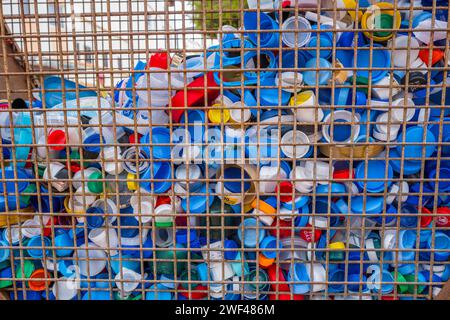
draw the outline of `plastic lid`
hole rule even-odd
[[[88,180],[89,180],[87,184],[89,192],[95,193],[99,193],[103,192],[103,182],[101,181],[96,181],[103,178],[101,172],[97,171],[94,171],[93,173],[89,175]]]
[[[408,37],[407,35],[401,35],[393,39],[393,61],[395,66],[400,67],[407,67],[407,62],[408,56],[409,54],[409,64],[416,60],[419,55],[419,43],[416,38],[412,37]],[[428,50],[424,50],[428,55]]]
[[[426,146],[421,145],[423,144],[424,127],[420,126],[414,126],[406,129],[405,133],[401,133],[398,138],[399,143],[403,143],[404,138],[406,145],[403,147],[402,145],[398,145],[396,149],[401,156],[402,149],[404,148],[404,154],[405,158],[422,158],[422,149],[425,148],[424,157],[429,158],[434,152],[436,148],[436,140],[433,134],[430,130],[426,129]]]
[[[374,50],[368,50],[365,48],[370,48],[370,45],[366,45],[361,48],[358,48],[357,53],[356,61],[352,60],[352,65],[357,67],[356,76],[360,78],[369,79],[369,71],[372,75],[371,79],[374,84],[379,81],[385,77],[388,73],[388,69],[390,65],[390,55],[389,51],[385,49],[382,45],[374,44],[373,46]],[[368,71],[372,68],[377,68],[377,70]],[[370,65],[370,59],[372,59],[371,63]]]
[[[87,136],[83,141],[83,147],[86,151],[94,153],[100,153],[101,148],[100,144],[103,143],[104,145],[105,141],[106,140],[97,133],[93,133],[93,134]]]
[[[311,25],[309,21],[303,17],[299,16],[298,17],[292,16],[283,22],[281,28],[283,31],[282,35],[282,39],[283,43],[289,47],[293,48],[297,48],[305,46],[310,40],[311,36],[311,32],[308,32],[308,30],[311,30]],[[288,30],[296,30],[296,33],[292,32],[285,32]]]
[[[438,49],[434,49],[432,50],[431,65],[435,65],[437,63],[441,60],[444,59],[445,55],[444,51]],[[423,62],[427,65],[429,65],[429,49],[423,49],[419,51],[418,55]]]
[[[250,12],[246,11],[244,14],[244,24],[245,30],[249,31],[266,30],[273,30],[279,28],[278,23],[274,20],[267,14],[262,12],[259,13],[259,18],[260,24],[258,25],[258,12]],[[259,33],[253,32],[248,32],[248,35],[251,41],[255,44],[259,43],[261,47],[266,48],[273,48],[279,45],[279,32],[263,32]]]
[[[351,209],[352,213],[362,213],[364,212],[372,214],[381,214],[383,211],[383,205],[384,199],[383,197],[379,197],[367,196],[368,197],[360,196],[356,196],[352,198]],[[365,207],[364,204],[364,200],[365,202]]]
[[[366,162],[359,163],[355,169],[355,175],[356,183],[360,188],[364,189],[365,186],[368,192],[380,192],[384,190],[385,186],[389,187],[392,182],[389,180],[393,178],[393,170],[389,163],[386,163],[386,161],[380,160],[367,160],[367,177],[365,174],[366,166]],[[387,181],[361,181],[365,179],[379,179],[383,180],[387,179]],[[387,166],[387,176],[384,174]]]
[[[291,287],[291,291],[296,294],[304,294],[310,291],[310,284],[308,283],[310,280],[308,276],[308,275],[305,264],[301,263],[295,263],[293,264],[292,264],[288,274],[288,279],[286,280],[290,281],[303,282],[303,283],[292,284]]]
[[[392,29],[393,27],[394,16],[387,14],[383,13],[375,17],[373,26],[374,30],[373,35],[377,37],[385,37],[389,36],[392,32],[388,30],[386,31],[381,31],[384,29]]]
[[[264,238],[261,242],[260,246],[261,250],[261,252],[266,258],[271,259],[276,258],[277,254],[277,249],[283,248],[282,247],[282,243],[278,239],[278,248],[277,245],[277,238],[269,235]]]
[[[49,147],[50,149],[58,151],[64,150],[66,146],[65,145],[67,141],[65,133],[63,130],[53,130],[49,133],[47,141],[50,146]]]
[[[284,202],[288,202],[292,201],[293,197],[292,195],[293,193],[293,188],[294,190],[292,183],[288,181],[281,181],[277,186],[275,192],[280,195],[280,201]]]
[[[391,166],[395,172],[400,173],[403,169],[403,174],[408,175],[414,174],[420,171],[422,167],[421,162],[422,161],[410,161],[406,160],[406,154],[405,156],[405,160],[403,161],[400,159],[402,158],[397,149],[392,148],[391,147],[389,151],[389,156],[390,160],[389,162]]]
[[[284,134],[281,140],[281,149],[285,155],[289,158],[297,158],[297,159],[301,158],[307,154],[310,148],[310,142],[309,138],[306,134],[301,131],[297,130],[291,130]],[[294,147],[295,144],[295,149]],[[294,154],[295,151],[295,156]]]
[[[237,193],[246,192],[250,189],[251,183],[249,174],[244,170],[239,167],[227,167],[224,171],[224,187],[228,190],[233,193]],[[242,170],[244,173],[244,178],[242,178]],[[241,181],[229,181],[230,180],[239,180]],[[243,190],[242,188],[243,185]]]
[[[316,35],[312,37],[311,38],[307,45],[308,48],[312,48],[313,49],[307,51],[309,54],[315,58],[317,57],[317,47],[319,47],[319,54],[320,58],[328,58],[331,56],[332,52],[333,43],[331,38],[325,33],[323,33],[323,27],[321,30],[322,32],[319,37],[320,39],[320,47],[319,44],[318,36]],[[321,49],[323,48],[321,47],[325,48],[327,49]]]
[[[207,206],[211,206],[214,200],[214,194],[212,190],[207,190],[206,183],[203,183],[200,189],[194,192],[196,195],[190,195],[186,198],[181,200],[181,205],[184,211],[190,213],[203,213],[207,211]],[[187,206],[189,201],[189,207]],[[209,197],[206,196],[209,195]]]
[[[238,237],[244,245],[244,247],[254,248],[259,243],[263,240],[266,232],[264,228],[262,223],[258,220],[254,218],[246,218],[243,222],[239,227],[238,232]],[[245,231],[242,234],[242,229]],[[241,227],[243,223],[243,228]],[[259,232],[259,234],[256,233]],[[257,230],[258,227],[258,232]]]
[[[26,261],[23,261],[23,269],[22,269],[22,264],[20,263],[19,262],[16,268],[16,277],[19,278],[30,278],[35,269],[35,266],[33,262],[28,260],[24,260]],[[22,270],[25,271],[23,273]]]
[[[47,272],[43,269],[37,269],[30,275],[28,283],[29,288],[34,291],[44,291],[49,282],[45,280],[43,280],[42,279],[46,279],[48,277]],[[41,279],[42,280],[38,280],[33,280],[35,279]]]
[[[10,255],[10,249],[4,248],[10,245],[5,241],[1,240],[0,240],[0,262],[7,261]]]
[[[226,123],[230,120],[230,113],[229,109],[224,108],[220,107],[220,108],[215,105],[214,104],[213,108],[208,110],[208,118],[210,122],[215,124]]]
[[[332,67],[331,63],[327,60],[323,58],[312,58],[307,61],[305,67],[312,69],[316,69],[318,64],[319,71],[313,70],[304,71],[303,76],[304,74],[304,81],[306,85],[312,86],[316,86],[316,76],[318,79],[318,84],[323,85],[327,84],[332,77],[332,73],[331,69]]]
[[[0,179],[3,179],[4,182],[0,183],[0,193],[4,193],[6,188],[6,193],[11,194],[17,194],[23,192],[28,187],[29,183],[29,178],[27,174],[23,169],[19,168],[14,169],[10,167],[5,167],[3,172],[0,168]],[[17,182],[18,187],[16,192],[16,188],[14,180],[14,171],[16,171],[18,181]]]
[[[316,194],[324,195],[328,195],[329,192],[337,194],[341,194],[346,193],[346,188],[344,184],[332,182],[329,184],[322,184],[317,186],[316,189]]]

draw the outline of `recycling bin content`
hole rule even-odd
[[[86,84],[76,79],[87,72],[76,68],[62,73],[40,70],[26,75],[37,79],[41,86],[27,89],[28,99],[12,101],[7,88],[0,106],[0,135],[2,139],[0,181],[0,288],[12,300],[152,300],[219,299],[230,300],[253,300],[356,299],[379,300],[436,299],[450,276],[450,93],[447,86],[449,58],[448,1],[404,0],[382,2],[363,0],[293,1],[250,0],[238,9],[237,25],[220,26],[218,30],[207,29],[206,23],[197,31],[205,37],[214,30],[219,36],[211,45],[196,50],[169,48],[147,52],[126,71],[103,66],[104,73],[123,78],[111,87]],[[99,79],[99,56],[95,55],[96,75]],[[208,10],[222,14],[220,7]]]

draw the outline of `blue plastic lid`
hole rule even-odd
[[[229,167],[224,170],[224,187],[228,190],[233,193],[237,193],[246,192],[250,189],[251,184],[250,177],[247,172],[242,170],[238,167]],[[242,171],[244,174],[244,178],[242,178]],[[230,179],[233,180],[235,181],[230,181]]]
[[[394,284],[393,284],[395,281],[391,273],[387,271],[383,270],[381,273],[377,273],[376,278],[379,279],[374,282],[379,283],[381,282],[381,286],[382,287],[378,288],[377,284],[373,289],[374,292],[378,292],[380,291],[384,294],[388,294],[392,292],[394,289]]]
[[[320,70],[317,72],[316,70],[306,71],[303,72],[303,78],[306,85],[312,86],[316,86],[316,77],[318,74],[318,85],[325,85],[331,79],[332,75],[332,71],[323,69],[331,69],[332,67],[331,63],[327,60],[322,58],[316,59],[318,58],[313,58],[308,60],[306,64],[306,68],[312,68],[317,69],[317,60],[319,60],[319,66]]]
[[[319,54],[320,58],[324,58],[326,59],[330,57],[332,53],[332,49],[333,45],[332,38],[331,38],[325,33],[321,33],[319,37],[320,37],[320,48],[318,43],[319,41],[316,33],[312,33],[313,35],[310,39],[306,47],[314,49],[306,51],[313,57],[316,58],[317,56],[317,52],[316,48],[319,47]],[[317,27],[313,25],[313,29],[317,29]],[[322,49],[322,47],[326,48],[328,49]]]
[[[299,211],[299,216],[296,217],[294,223],[297,228],[305,227],[308,223],[309,221],[309,217],[308,213],[310,213],[309,205],[304,205]]]
[[[74,100],[78,98],[91,97],[97,97],[97,91],[87,91],[85,86],[76,83],[67,79],[63,79],[55,76],[45,77],[44,81],[43,86],[45,90],[45,95],[43,100],[42,93],[40,93],[41,101],[45,100],[46,104],[46,108],[51,108],[66,101]],[[63,97],[63,85],[66,91]],[[78,87],[80,90],[77,92],[74,90]]]
[[[321,184],[317,185],[316,190],[316,194],[319,195],[327,195],[331,190],[331,194],[340,194],[347,193],[346,189],[345,184],[332,182],[328,184]]]
[[[393,178],[393,170],[389,163],[383,160],[367,160],[367,176],[365,175],[366,165],[365,161],[359,163],[355,169],[355,182],[357,186],[363,189],[366,187],[367,191],[377,193],[383,191],[385,187],[388,188],[392,183],[391,179]],[[361,181],[364,179],[387,179],[387,181]],[[386,167],[387,165],[387,176],[385,175]]]
[[[259,17],[260,24],[258,25],[258,12],[248,12],[247,10],[244,14],[244,27],[246,31],[270,30],[279,29],[278,23],[267,14],[263,12],[260,12]],[[258,44],[258,37],[259,39],[259,43],[262,48],[274,48],[279,46],[279,32],[263,32],[259,33],[253,32],[247,32],[249,38],[254,44]]]
[[[96,153],[100,153],[101,149],[100,143],[105,143],[105,138],[101,137],[99,133],[93,133],[85,138],[83,142],[83,149],[84,149],[89,152]]]
[[[352,199],[351,204],[351,208],[353,213],[361,213],[365,212],[371,214],[381,214],[383,211],[383,207],[384,199],[383,197],[379,197],[367,196],[368,197],[360,196],[353,196]],[[366,203],[364,207],[364,199]]]
[[[422,158],[422,150],[424,146],[425,152],[424,157],[429,159],[436,149],[436,140],[433,134],[430,130],[426,129],[426,146],[421,145],[423,144],[424,127],[418,126],[413,126],[408,128],[407,128],[405,133],[400,133],[397,142],[402,143],[404,138],[407,145],[404,146],[400,145],[396,146],[398,152],[401,156],[402,148],[404,148],[404,153],[405,159],[410,158]],[[411,143],[416,143],[412,145]]]
[[[6,261],[9,257],[10,253],[10,249],[4,248],[10,245],[5,241],[1,240],[0,241],[0,262]]]
[[[443,232],[437,231],[434,236],[434,247],[433,244],[433,237],[430,237],[427,242],[427,247],[428,249],[432,249],[443,250],[441,251],[434,251],[433,253],[435,262],[436,261],[448,261],[448,260],[450,256],[450,237],[446,234]]]
[[[305,195],[300,195],[296,197],[291,201],[282,203],[282,207],[283,207],[289,210],[293,210],[291,209],[297,210],[301,208],[307,204],[309,202],[310,198],[309,196]]]
[[[439,172],[439,176],[438,189],[440,193],[445,193],[449,191],[450,189],[450,181],[447,179],[450,179],[450,167],[442,166],[442,163]],[[435,168],[430,171],[429,170],[428,177],[429,179],[433,179],[435,181],[429,181],[428,184],[431,189],[434,190],[436,189],[436,168]]]
[[[344,284],[340,284],[345,281],[345,274],[344,270],[338,268],[329,271],[328,282],[329,280],[330,284],[328,284],[328,291],[332,293],[339,293],[344,292]]]
[[[303,263],[293,263],[290,268],[287,279],[289,281],[305,282],[309,282],[310,280],[307,272],[306,267]],[[296,284],[291,284],[291,291],[295,294],[304,294],[310,291],[310,284],[306,283],[294,283]]]
[[[184,245],[188,243],[188,230],[186,229],[180,229],[176,231],[176,242],[179,244],[184,244]],[[195,229],[191,229],[193,230],[189,230],[190,241],[195,241],[197,238],[197,234]]]
[[[305,51],[303,51],[297,50],[297,66],[295,66],[295,57],[296,51],[292,50],[288,50],[290,51],[283,51],[282,56],[282,67],[283,69],[294,68],[304,68],[306,64],[306,62],[309,58]]]
[[[22,192],[28,187],[29,183],[29,178],[25,170],[18,168],[14,169],[10,167],[6,167],[3,172],[0,168],[0,179],[2,179],[6,182],[0,182],[0,193],[5,193],[5,185],[6,187],[6,193],[11,194],[17,194]],[[16,171],[18,181],[17,182],[18,187],[16,192],[16,183],[9,180],[14,180],[14,171]]]
[[[170,162],[153,162],[153,171],[154,175],[153,180],[154,178],[155,182],[145,181],[146,180],[152,179],[151,175],[152,171],[151,165],[141,176],[141,180],[140,185],[145,189],[150,192],[159,193],[163,193],[171,187],[172,183],[169,179],[171,179],[171,166]]]
[[[209,269],[207,264],[205,263],[199,263],[196,267],[199,278],[201,282],[205,282],[209,280],[208,277],[208,273]]]
[[[291,97],[290,93],[283,90],[278,91],[277,85],[274,77],[267,77],[260,80],[261,86],[269,86],[274,88],[263,88],[259,90],[260,96],[260,106],[278,106],[279,104],[284,105],[288,105]],[[278,112],[277,115],[278,117]]]
[[[432,13],[425,11],[423,11],[418,14],[414,16],[413,20],[412,25],[413,28],[417,28],[418,26],[421,22],[432,18]]]
[[[366,286],[367,278],[364,274],[361,278],[358,272],[356,275],[355,273],[351,273],[350,275],[349,273],[347,280],[349,284],[347,285],[348,291],[353,292],[360,292],[360,282],[362,283],[361,286],[363,292],[367,290],[367,284]]]
[[[276,258],[277,253],[277,249],[281,249],[282,247],[282,243],[278,239],[278,248],[277,245],[277,238],[274,237],[269,235],[264,238],[261,242],[260,246],[261,250],[261,252],[266,258],[271,259]]]
[[[412,161],[404,160],[402,163],[401,158],[401,154],[399,154],[396,148],[390,148],[389,153],[389,159],[390,157],[389,163],[394,171],[399,174],[403,169],[403,174],[406,175],[410,175],[418,173],[421,169],[422,168],[421,161]],[[398,158],[396,159],[393,158]]]
[[[102,215],[103,213],[104,215],[104,211],[102,208],[98,207],[89,207],[86,211],[86,213],[93,214],[99,214],[97,215],[92,215],[86,216],[86,222],[89,228],[94,229],[103,226],[105,220],[104,219]]]
[[[29,241],[27,245],[29,247],[27,251],[30,257],[37,258],[42,258],[44,254],[44,248],[46,248],[45,253],[47,255],[49,254],[49,250],[48,248],[52,246],[52,243],[50,239],[46,237],[43,237],[43,242],[40,235],[38,236],[32,237]],[[35,248],[30,248],[32,247],[37,247]]]
[[[356,61],[353,60],[352,63],[353,67],[357,68],[356,75],[358,77],[369,79],[369,68],[381,68],[378,70],[373,70],[371,79],[372,83],[378,82],[385,77],[389,73],[388,69],[390,66],[390,54],[388,50],[379,48],[386,48],[380,44],[373,44],[374,50],[367,50],[362,48],[369,48],[371,45],[366,45],[359,49],[358,47]],[[372,64],[370,64],[370,59],[372,59]]]
[[[257,219],[253,218],[247,218],[241,224],[238,229],[238,237],[240,241],[244,243],[244,246],[252,248],[256,247],[256,245],[262,241],[264,237],[266,232],[264,228],[262,223]],[[242,234],[242,229],[244,229],[244,234]],[[243,228],[241,227],[243,223]],[[257,229],[255,229],[258,228],[258,232]]]
[[[381,216],[381,214],[377,216],[371,217],[371,219],[376,221],[379,225],[382,225],[383,224],[383,220],[384,218],[385,224],[389,224],[394,220],[396,219],[397,213],[398,213],[397,208],[395,205],[387,205],[386,208],[386,215],[385,217]]]
[[[166,288],[159,283],[155,285],[153,285],[148,289],[151,291],[146,292],[146,300],[172,300],[172,293],[167,291],[162,291],[168,289]]]
[[[153,127],[151,133],[152,137],[152,141],[150,144],[150,133],[148,133],[142,137],[140,141],[142,145],[142,149],[146,154],[149,159],[152,154],[154,159],[171,159],[171,148],[169,144],[171,143],[171,137],[169,129],[164,127]],[[152,150],[152,153],[149,151]]]
[[[256,55],[256,50],[249,51],[244,48],[255,48],[253,44],[249,40],[244,40],[243,46],[240,38],[234,38],[234,39],[222,42],[222,46],[223,52],[222,56],[219,54],[216,55],[216,65],[220,66],[220,58],[222,61],[222,66],[225,67],[225,66],[238,65],[240,66],[241,62],[241,54],[240,49],[243,47],[244,49],[244,55],[252,54],[250,55]],[[226,49],[235,49],[234,51],[230,51]],[[235,50],[239,48],[239,51]],[[216,48],[219,49],[221,48]]]
[[[405,203],[401,206],[400,219],[400,225],[403,227],[407,228],[411,227],[415,227],[417,226],[418,218],[418,211],[416,207],[407,203]],[[409,215],[404,215],[407,214]]]
[[[416,231],[412,230],[401,230],[399,233],[399,241],[398,241],[400,250],[401,249],[414,249],[417,237]],[[402,261],[413,261],[415,258],[415,252],[413,251],[401,251],[400,254],[399,260]]]
[[[206,183],[203,183],[200,189],[194,193],[200,195],[189,195],[181,201],[181,205],[184,211],[190,213],[205,213],[207,210],[207,205],[211,206],[214,200],[214,194],[211,189],[207,190],[207,186]],[[207,193],[210,196],[207,199]],[[189,209],[188,206],[188,199],[189,201]],[[209,198],[209,203],[208,201]]]
[[[224,251],[224,258],[228,260],[235,260],[239,251],[227,250],[228,251]],[[238,245],[234,240],[226,239],[224,241],[224,248],[229,249],[239,248],[238,247]]]
[[[191,141],[199,143],[203,142],[203,138],[206,130],[205,127],[206,120],[205,113],[203,110],[194,109],[187,112],[187,122],[186,120],[185,112],[180,119],[180,123],[188,123],[188,130],[191,136]],[[167,128],[163,128],[167,130]]]
[[[275,196],[270,196],[263,201],[265,202],[269,205],[274,208],[277,208],[277,197]]]
[[[355,45],[354,43],[355,37],[355,32],[351,31],[341,32],[341,35],[337,44],[336,52],[336,56],[339,61],[346,68],[353,68],[353,61],[354,51],[353,49]],[[366,45],[366,38],[362,32],[358,32],[358,42],[356,46],[359,47]],[[345,49],[338,49],[340,48],[347,48]]]

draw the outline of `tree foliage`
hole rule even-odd
[[[247,4],[247,0],[222,0],[222,9],[227,11],[222,13],[222,18],[221,25],[219,25],[220,20],[219,18],[220,12],[219,0],[193,0],[192,2],[194,11],[193,18],[195,26],[197,30],[215,31],[220,29],[224,25],[230,25],[239,28],[240,25],[241,15],[240,9],[242,4],[245,8]],[[208,37],[216,37],[215,33],[209,33]]]

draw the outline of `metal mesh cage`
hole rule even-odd
[[[438,297],[450,274],[449,201],[450,180],[448,82],[449,48],[448,1],[376,0],[281,1],[263,0],[172,1],[154,0],[73,0],[67,1],[3,0],[0,7],[1,48],[0,133],[2,137],[0,171],[0,288],[9,299],[209,299],[287,300],[322,299],[432,299]]]

